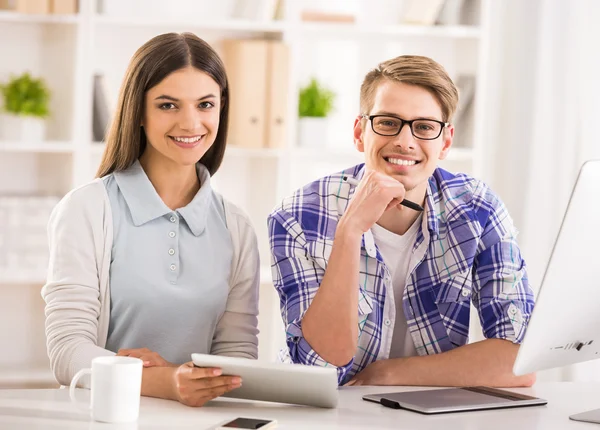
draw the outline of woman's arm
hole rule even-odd
[[[256,359],[258,355],[258,306],[260,275],[260,266],[258,248],[256,235],[247,217],[241,210],[225,201],[228,227],[231,233],[233,248],[233,259],[230,280],[230,288],[225,311],[216,328],[210,354],[241,357]]]
[[[98,183],[93,183],[73,191],[63,198],[53,211],[48,224],[48,232],[50,256],[47,282],[40,292],[46,303],[45,312],[46,317],[45,324],[48,354],[54,375],[60,384],[68,385],[76,372],[89,366],[93,357],[113,355],[115,354],[97,345],[100,314],[101,310],[98,265],[96,250],[98,246],[104,248],[104,237],[102,223],[104,200],[96,191]],[[84,386],[90,383],[86,377],[81,380]]]

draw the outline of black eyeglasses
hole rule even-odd
[[[401,131],[404,125],[408,124],[414,137],[423,140],[433,140],[438,138],[444,128],[450,125],[450,123],[429,119],[424,119],[404,120],[395,116],[383,115],[370,115],[362,114],[361,117],[370,120],[373,132],[383,136],[397,136]]]

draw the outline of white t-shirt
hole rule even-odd
[[[410,271],[418,262],[421,256],[419,252],[412,253],[422,216],[421,214],[403,235],[394,234],[375,223],[371,229],[377,246],[390,273],[394,293],[393,298],[396,312],[389,358],[405,357],[418,355],[408,328],[403,306],[403,297],[405,288]]]

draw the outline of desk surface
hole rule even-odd
[[[408,411],[388,409],[377,404],[361,400],[362,395],[371,393],[425,389],[412,387],[345,387],[340,390],[340,403],[337,409],[324,409],[228,399],[217,399],[200,408],[191,408],[172,401],[142,397],[139,421],[133,425],[110,425],[91,422],[87,414],[69,402],[68,390],[53,389],[45,390],[0,390],[0,429],[14,430],[33,429],[111,429],[130,430],[180,428],[199,430],[209,429],[217,423],[240,416],[277,419],[279,423],[278,429],[308,429],[312,430],[331,429],[412,429],[459,430],[480,429],[492,430],[521,429],[600,429],[600,425],[588,424],[569,420],[569,415],[600,407],[600,383],[540,383],[529,389],[514,389],[514,391],[548,399],[548,405],[532,407],[427,416]],[[78,390],[78,397],[83,401],[89,399],[89,390]]]

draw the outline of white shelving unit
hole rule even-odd
[[[261,332],[260,359],[272,360],[283,338],[278,299],[272,289],[266,222],[267,215],[282,198],[296,188],[320,176],[360,163],[363,155],[354,150],[352,140],[352,124],[358,109],[359,86],[364,74],[379,62],[400,54],[429,55],[444,65],[453,77],[469,72],[477,77],[476,105],[474,127],[468,134],[474,138],[452,149],[449,158],[442,163],[444,167],[478,175],[485,153],[477,125],[482,123],[482,103],[487,87],[486,58],[489,0],[481,0],[480,26],[429,26],[403,25],[359,19],[356,24],[303,23],[299,20],[302,1],[287,1],[283,20],[268,22],[212,16],[207,13],[195,15],[183,7],[179,16],[133,16],[127,13],[107,15],[100,13],[96,0],[80,0],[80,13],[74,16],[24,15],[0,10],[0,83],[12,74],[27,70],[46,79],[52,91],[52,116],[49,121],[47,141],[34,143],[0,142],[0,194],[50,195],[61,196],[94,177],[104,146],[91,138],[93,77],[99,71],[106,79],[110,99],[116,100],[118,88],[130,57],[136,49],[154,35],[171,31],[192,31],[220,50],[220,40],[227,38],[263,38],[281,40],[290,45],[291,63],[288,85],[289,95],[287,140],[281,149],[251,150],[229,145],[221,171],[214,178],[214,187],[249,212],[257,231],[262,262],[261,274],[262,290],[260,325]],[[315,76],[335,91],[338,96],[329,135],[312,148],[296,148],[297,98],[298,88],[307,82],[310,76]],[[32,289],[25,295],[33,299],[19,303],[20,312],[31,313],[37,330],[34,335],[23,328],[21,336],[32,336],[36,342],[43,342],[43,308],[39,303],[39,289],[44,282],[43,273],[30,273],[25,268],[0,281],[0,330],[16,329],[6,316],[4,296],[17,297],[24,290]],[[26,361],[32,368],[47,369],[47,359],[43,354],[27,355],[15,350],[0,360],[0,388],[14,363]],[[207,9],[210,5],[208,0],[198,0]],[[363,8],[377,7],[364,0]],[[44,351],[43,345],[37,345],[37,351]]]

